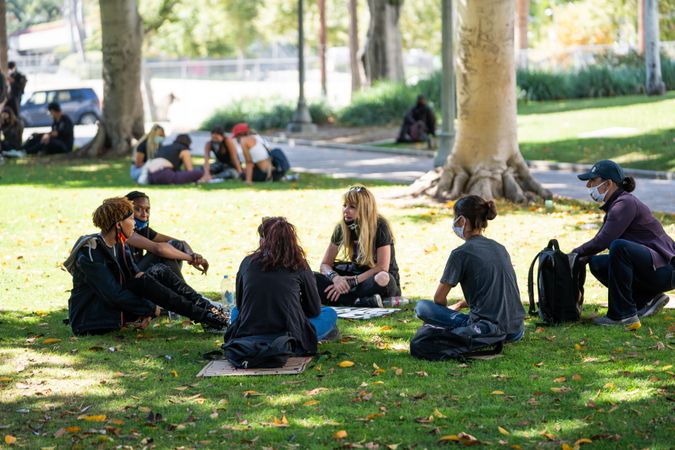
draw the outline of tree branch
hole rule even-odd
[[[176,17],[173,13],[173,8],[179,4],[183,0],[162,0],[159,6],[157,14],[154,19],[145,21],[143,30],[144,36],[146,36],[156,31],[167,21],[176,19]]]

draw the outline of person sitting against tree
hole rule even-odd
[[[461,198],[454,204],[453,232],[465,242],[451,252],[432,301],[428,300],[418,300],[415,310],[418,317],[426,323],[442,327],[461,328],[487,321],[495,325],[499,333],[503,334],[506,342],[514,342],[523,339],[525,311],[522,305],[514,269],[508,252],[501,244],[484,236],[483,233],[489,221],[496,217],[497,211],[493,201],[486,201],[475,194]],[[461,284],[464,299],[448,308],[447,295],[457,284]],[[462,313],[458,310],[468,306],[469,314]]]
[[[165,264],[155,264],[146,271],[140,271],[134,261],[126,241],[134,235],[133,204],[125,198],[109,198],[93,212],[93,223],[101,232],[80,237],[64,265],[73,277],[73,287],[68,303],[70,325],[76,335],[91,334],[101,334],[117,330],[127,325],[145,327],[152,318],[159,315],[161,307],[187,317],[210,327],[222,328],[227,325],[227,318],[223,309],[213,304],[181,280]]]
[[[203,174],[202,169],[194,169],[192,161],[190,147],[192,141],[188,134],[179,134],[176,138],[173,144],[160,147],[156,154],[156,159],[167,161],[167,166],[160,170],[149,173],[148,179],[151,184],[185,184],[195,182],[201,178]],[[181,170],[181,166],[185,166],[185,170]]]
[[[130,175],[133,180],[137,181],[142,171],[144,164],[149,160],[153,159],[164,141],[165,137],[165,129],[158,124],[154,124],[148,133],[142,137],[134,148],[132,157],[132,161],[130,171]]]
[[[18,151],[21,147],[22,143],[23,127],[22,121],[16,116],[11,108],[5,106],[0,115],[0,126],[2,133],[2,137],[1,148],[3,152],[8,151]]]
[[[436,118],[432,108],[427,105],[424,95],[418,95],[416,105],[408,111],[404,117],[396,143],[411,142],[428,142],[431,146],[430,136],[435,136],[436,124]]]
[[[243,179],[248,185],[254,182],[271,181],[273,169],[272,159],[269,153],[263,138],[249,128],[248,124],[244,123],[238,123],[233,127],[232,132],[233,137],[237,140],[241,148],[245,163],[245,170],[243,174]]]
[[[137,191],[132,191],[125,196],[128,200],[132,201],[133,205],[135,226],[135,235],[141,236],[153,242],[160,243],[167,243],[173,247],[189,256],[190,260],[187,262],[205,273],[208,269],[209,265],[207,260],[200,255],[194,252],[188,243],[157,232],[149,226],[150,210],[150,202],[149,198],[145,193]],[[183,259],[168,259],[150,252],[145,253],[143,248],[134,246],[135,240],[129,240],[128,243],[132,249],[132,255],[140,270],[146,270],[153,265],[160,263],[167,265],[179,278],[183,279],[181,271]]]
[[[240,177],[243,173],[237,153],[237,149],[233,140],[226,136],[222,127],[214,127],[211,131],[211,140],[206,143],[204,149],[204,174],[199,181],[204,182],[210,181],[214,177],[229,179]],[[216,158],[216,163],[210,164],[211,154]]]
[[[53,102],[48,104],[48,110],[53,120],[50,132],[45,134],[34,133],[24,144],[24,150],[29,154],[47,153],[46,154],[68,153],[72,151],[74,142],[74,126],[70,117],[63,113],[59,103]]]
[[[265,335],[280,336],[288,333],[298,341],[300,347],[295,349],[297,354],[315,354],[317,350],[317,341],[331,339],[337,337],[337,314],[333,308],[322,307],[313,274],[306,260],[304,251],[300,245],[294,226],[282,217],[264,218],[258,229],[259,246],[253,253],[245,257],[241,263],[236,278],[236,306],[232,313],[232,321],[224,336],[225,343],[232,339],[240,337]]]
[[[579,179],[585,181],[591,197],[605,213],[602,225],[595,237],[571,251],[577,254],[582,262],[588,262],[591,273],[604,285],[608,287],[608,315],[594,318],[594,323],[598,325],[623,325],[630,331],[641,327],[640,319],[656,314],[670,301],[665,292],[675,288],[675,242],[665,231],[661,224],[646,205],[631,193],[635,188],[635,180],[631,177],[626,177],[620,165],[610,160],[603,160],[595,163],[589,171],[578,175]],[[598,255],[606,249],[608,254]]]
[[[362,185],[352,186],[343,196],[342,218],[335,228],[321,263],[320,272],[315,274],[318,288],[322,299],[322,303],[366,307],[383,307],[383,297],[395,297],[401,295],[398,268],[395,256],[394,241],[390,225],[384,217],[378,214],[374,195]],[[335,261],[340,249],[348,261]]]

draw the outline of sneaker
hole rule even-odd
[[[207,333],[223,335],[228,327],[222,325],[218,326],[213,326],[202,323],[202,327],[204,332]]]
[[[228,324],[229,317],[225,310],[216,306],[210,306],[206,311],[202,319],[200,322],[208,326],[215,327],[219,327],[226,328]]]
[[[406,298],[398,296],[394,296],[396,297],[385,297],[382,301],[384,307],[397,307],[406,305],[410,303],[410,300]]]
[[[357,299],[354,304],[355,307],[365,307],[382,308],[383,304],[381,296],[378,294],[374,294],[374,295],[361,298]]]
[[[11,149],[3,152],[3,156],[11,158],[22,158],[26,157],[26,152],[23,150],[19,150]]]
[[[614,320],[606,316],[598,317],[594,318],[593,321],[596,325],[606,326],[619,325],[625,325],[626,330],[631,331],[639,329],[641,325],[639,317],[636,315],[635,315],[619,320]]]
[[[289,174],[284,177],[284,179],[287,181],[297,181],[300,179],[300,175],[298,174]]]
[[[652,316],[656,314],[662,310],[668,303],[670,299],[668,295],[662,293],[654,297],[647,302],[637,313],[637,317],[647,317]]]

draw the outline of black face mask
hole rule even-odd
[[[357,232],[358,232],[358,224],[356,220],[346,221],[345,219],[345,222],[350,230]]]

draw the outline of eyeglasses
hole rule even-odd
[[[361,186],[354,186],[349,189],[349,192],[360,192],[366,189],[365,187]]]

